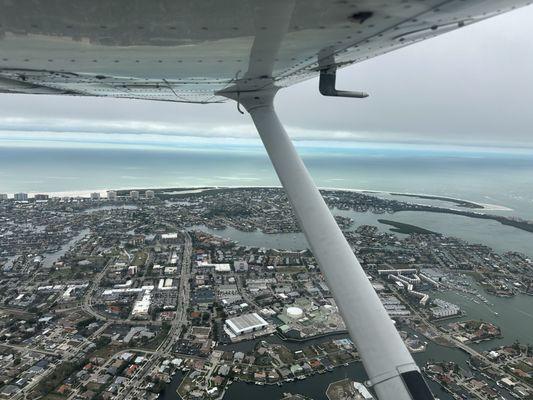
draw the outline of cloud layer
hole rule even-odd
[[[316,79],[282,90],[276,101],[277,109],[291,136],[298,141],[316,141],[352,144],[363,143],[394,143],[399,144],[533,148],[533,114],[530,110],[533,103],[533,49],[531,45],[533,10],[530,6],[341,70],[338,80],[339,87],[370,92],[371,96],[365,100],[325,98],[319,95]],[[257,136],[249,117],[238,114],[234,103],[207,105],[193,105],[112,99],[50,96],[0,95],[0,140],[5,144],[38,140],[56,142],[118,144],[122,141],[148,144],[162,141],[207,140],[257,142]]]

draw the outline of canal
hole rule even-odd
[[[488,220],[479,220],[461,216],[422,212],[400,212],[393,214],[377,214],[338,210],[334,210],[334,214],[354,218],[354,223],[350,230],[364,224],[373,225],[385,233],[390,227],[376,221],[382,218],[415,225],[474,243],[484,244],[499,252],[510,251],[519,251],[533,255],[533,234]],[[455,303],[467,312],[463,319],[480,319],[494,323],[502,328],[504,338],[473,345],[477,350],[484,350],[505,344],[511,344],[516,340],[525,343],[533,343],[533,296],[520,295],[510,298],[501,298],[488,294],[472,280],[472,286],[488,299],[489,304],[472,302],[472,297],[449,291],[433,293],[434,296]],[[258,386],[250,383],[236,382],[228,387],[224,399],[237,400],[265,400],[280,399],[285,392],[304,394],[316,400],[326,400],[325,392],[330,383],[347,377],[359,381],[365,381],[366,375],[361,362],[357,362],[346,366],[339,367],[328,373],[314,375],[304,380],[284,383],[281,387],[276,385]],[[243,232],[231,227],[219,230],[211,229],[204,226],[198,226],[194,228],[237,241],[244,246],[298,250],[307,249],[307,242],[302,233],[278,234],[265,234],[259,231],[251,232]],[[442,361],[453,361],[463,368],[472,372],[467,364],[468,356],[461,350],[442,346],[429,342],[425,352],[412,355],[421,367],[429,360]],[[251,341],[221,346],[222,350],[247,352],[253,348],[258,340],[266,340],[271,343],[283,343],[290,349],[296,349],[302,346],[322,342],[332,338],[347,337],[346,333],[326,338],[314,339],[301,343],[285,342],[275,335]],[[173,378],[167,389],[160,398],[164,400],[177,400],[176,389],[184,375],[179,371]],[[452,400],[451,396],[429,379],[428,383],[437,397],[443,400]]]

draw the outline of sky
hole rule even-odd
[[[389,146],[431,148],[486,148],[492,151],[507,150],[533,153],[533,96],[533,6],[529,6],[343,69],[338,73],[337,87],[346,90],[362,90],[371,94],[367,99],[348,99],[324,97],[319,94],[317,78],[279,91],[276,101],[276,108],[290,135],[302,145],[369,147]],[[0,145],[34,145],[38,142],[50,146],[117,146],[124,145],[228,143],[235,144],[257,143],[257,135],[248,115],[238,114],[235,103],[203,105],[176,104],[135,100],[52,96],[0,95]]]

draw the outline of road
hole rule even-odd
[[[145,377],[149,374],[153,367],[157,366],[162,358],[172,353],[172,349],[185,329],[187,322],[187,310],[189,306],[190,292],[189,281],[191,270],[192,240],[188,232],[184,231],[182,233],[184,240],[180,278],[179,291],[176,312],[169,329],[167,336],[158,347],[153,354],[150,355],[147,361],[132,377],[128,386],[122,388],[117,395],[116,399],[123,400],[139,396],[138,392]]]
[[[102,270],[97,275],[90,286],[87,290],[83,298],[82,303],[82,309],[87,313],[100,320],[107,320],[108,318],[96,312],[92,307],[92,298],[98,289],[101,281],[106,274],[108,269],[112,264],[115,260],[114,256],[107,263]]]
[[[33,352],[54,356],[61,357],[66,355],[66,353],[64,352],[51,351],[34,348],[24,346],[14,345],[5,343],[1,343],[3,344],[0,344],[0,348],[3,347],[9,348],[20,351],[27,352]]]
[[[189,300],[190,292],[189,281],[191,269],[192,240],[188,232],[183,231],[182,235],[184,240],[180,278],[179,292],[175,316],[170,323],[170,328],[166,337],[155,350],[149,350],[134,348],[121,350],[118,354],[128,351],[139,353],[144,353],[147,357],[147,361],[132,377],[129,383],[117,393],[116,399],[124,399],[135,398],[145,376],[150,373],[153,367],[158,366],[162,358],[170,354],[173,347],[179,339],[183,331],[187,326],[187,310],[189,306]],[[83,297],[81,307],[84,311],[101,321],[106,322],[90,336],[89,340],[83,342],[68,354],[62,354],[62,362],[72,360],[85,353],[86,347],[91,344],[91,340],[96,338],[116,320],[100,314],[92,308],[92,298],[98,289],[101,281],[115,259],[111,259],[97,275]],[[15,395],[13,399],[26,399],[28,395],[39,383],[54,371],[57,365],[51,364],[47,370],[34,381],[30,383],[20,392]],[[132,325],[161,325],[161,322],[124,320],[116,319],[117,323]],[[46,354],[58,356],[60,354],[41,350],[32,349],[22,346],[11,346],[10,347],[25,351],[35,351]],[[75,396],[78,392],[76,387],[71,396]],[[110,357],[108,361],[115,360],[116,356]]]

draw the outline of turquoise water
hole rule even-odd
[[[0,143],[0,193],[80,191],[120,188],[212,186],[243,186],[280,185],[266,154],[259,148],[187,149],[158,150],[74,148],[31,148],[3,147]],[[488,212],[533,219],[533,156],[503,154],[423,152],[375,149],[356,150],[352,148],[332,149],[302,148],[303,158],[319,186],[327,187],[353,188],[429,194],[454,197],[508,207],[513,210]],[[487,220],[478,220],[461,216],[431,213],[400,212],[390,216],[337,212],[354,217],[356,224],[374,224],[388,230],[377,222],[377,218],[384,217],[416,225],[473,242],[486,244],[498,251],[516,250],[533,256],[533,234]],[[272,236],[267,240],[261,235],[247,234],[242,237],[250,245],[299,249],[307,247],[304,238],[298,235]],[[391,196],[400,200],[451,206],[445,202]],[[239,237],[239,232],[227,232]]]
[[[465,240],[471,243],[482,244],[490,247],[501,254],[510,251],[517,251],[533,257],[533,233],[524,231],[513,227],[503,225],[496,221],[476,219],[463,216],[439,213],[403,211],[392,214],[378,214],[339,210],[333,210],[334,214],[352,218],[354,222],[350,229],[355,229],[361,225],[374,225],[384,232],[390,231],[390,226],[377,221],[383,218],[415,225],[430,230]],[[223,229],[211,229],[202,226],[201,229],[212,234],[236,240],[242,245],[254,247],[261,247],[294,250],[308,249],[308,243],[302,233],[270,234],[263,234],[259,231],[251,232],[244,232],[231,227]]]
[[[61,148],[36,148],[4,147],[0,142],[0,192],[13,193],[18,191],[39,192],[102,190],[111,188],[200,186],[279,185],[278,180],[264,152],[260,149],[235,148],[216,150],[212,148],[200,149],[173,149],[168,151],[131,149]],[[325,187],[360,188],[376,190],[423,193],[463,198],[475,201],[504,205],[513,209],[512,214],[533,219],[533,157],[522,155],[496,155],[480,153],[453,153],[391,150],[321,149],[303,148],[303,157],[318,185]]]
[[[471,297],[449,291],[432,293],[435,297],[444,299],[459,305],[466,315],[460,319],[480,319],[494,323],[502,328],[503,338],[471,345],[480,351],[506,344],[511,344],[516,340],[525,343],[533,343],[533,297],[521,294],[511,298],[500,298],[486,293],[472,279],[472,284],[486,297],[490,305],[471,301]],[[232,384],[228,389],[224,398],[238,400],[252,398],[259,400],[278,399],[286,392],[305,394],[316,400],[326,400],[325,391],[330,383],[348,377],[363,382],[366,378],[362,364],[358,362],[345,367],[341,367],[328,374],[313,376],[303,381],[285,383],[282,387],[272,386],[257,386],[240,382]],[[259,232],[249,233],[230,228],[218,231],[202,228],[211,232],[236,240],[245,245],[288,248],[302,248],[306,243],[302,234],[264,234]],[[412,355],[420,366],[431,360],[454,361],[463,368],[469,370],[467,363],[468,356],[459,349],[445,347],[429,342],[425,352]],[[343,211],[342,215],[352,215],[356,221],[354,227],[361,223],[377,225],[382,231],[388,228],[376,221],[381,216],[368,213],[358,213]],[[165,392],[160,398],[164,400],[174,400],[178,398],[174,392],[181,379],[181,374],[177,374]],[[443,400],[452,400],[452,397],[432,381],[428,380],[429,385],[436,396]],[[243,342],[222,347],[227,350],[246,351],[253,347],[253,342]],[[447,227],[453,232],[453,227],[461,225],[460,221],[452,221],[447,226],[445,220],[436,223]],[[271,342],[282,342],[276,336],[265,339]],[[429,214],[427,213],[411,213],[410,218],[416,218],[416,214]],[[483,238],[485,227],[478,226]],[[288,348],[300,346],[287,343]],[[389,218],[395,219],[396,214]],[[461,235],[460,230],[455,236]],[[334,213],[341,213],[337,209]],[[475,224],[479,220],[472,220]],[[473,228],[470,233],[475,234]],[[440,218],[442,214],[435,215]],[[471,228],[465,228],[467,232]]]

